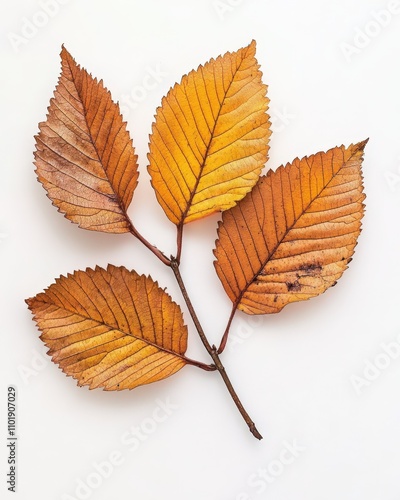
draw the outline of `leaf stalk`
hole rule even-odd
[[[224,351],[227,342],[231,324],[237,309],[237,305],[236,302],[233,306],[232,311],[229,318],[225,331],[221,340],[221,342],[217,352],[220,354]]]
[[[171,260],[162,253],[157,247],[153,245],[140,234],[134,226],[132,222],[130,220],[130,233],[134,236],[140,241],[162,262],[166,265],[171,267]]]

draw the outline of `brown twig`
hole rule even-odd
[[[170,266],[174,273],[176,279],[197,331],[203,344],[213,360],[215,365],[221,376],[232,398],[238,409],[248,426],[251,433],[258,439],[262,439],[262,436],[257,429],[241,402],[235,391],[223,365],[219,357],[217,347],[210,345],[193,307],[182,278],[179,268],[179,264],[176,259],[171,257]]]
[[[179,269],[179,265],[182,247],[183,226],[178,226],[177,239],[177,257],[167,258],[158,248],[151,244],[137,231],[132,222],[130,222],[130,230],[131,234],[141,241],[157,258],[166,265],[172,268],[173,272],[191,316],[196,329],[204,346],[214,362],[214,365],[209,365],[187,358],[188,363],[208,371],[218,370],[232,398],[243,418],[247,424],[251,433],[258,439],[261,440],[262,436],[246,411],[235,391],[223,365],[219,357],[219,350],[221,353],[225,345],[229,327],[233,317],[234,311],[232,313],[229,322],[219,349],[210,345],[202,327],[189,297]]]

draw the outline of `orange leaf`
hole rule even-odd
[[[78,65],[63,46],[61,54],[62,72],[48,111],[47,121],[39,124],[40,133],[36,137],[36,150],[35,155],[38,179],[43,185],[53,203],[69,219],[85,229],[116,233],[130,232],[130,223],[126,211],[131,201],[138,177],[137,160],[132,143],[120,113],[119,106],[113,102],[107,89]]]
[[[89,385],[91,389],[101,387],[107,390],[129,389],[166,378],[181,369],[188,362],[184,355],[187,345],[187,329],[183,322],[181,310],[171,299],[150,277],[140,276],[135,272],[109,265],[107,270],[98,267],[94,270],[78,271],[66,277],[61,277],[44,292],[26,301],[42,333],[41,338],[48,347],[53,360],[68,375],[78,380],[78,385]]]
[[[256,46],[254,40],[250,45],[237,51],[214,59],[183,77],[180,84],[176,84],[162,100],[162,106],[158,108],[150,139],[149,170],[157,198],[169,219],[177,226],[232,207],[250,191],[257,181],[267,158],[270,131],[267,112],[269,99],[265,96],[267,88],[261,81],[261,74],[255,55]]]
[[[218,239],[214,253],[217,259],[215,265],[217,273],[234,306],[250,314],[277,313],[290,302],[308,299],[322,293],[339,279],[350,261],[360,232],[364,205],[361,166],[366,141],[347,148],[339,147],[294,162],[262,177],[251,193],[234,208],[224,214],[218,230]]]

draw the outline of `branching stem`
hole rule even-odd
[[[187,306],[197,331],[203,344],[213,360],[215,365],[221,376],[232,398],[238,409],[248,426],[251,433],[258,439],[262,439],[262,436],[257,429],[254,423],[246,411],[235,391],[223,365],[219,357],[217,349],[214,345],[210,345],[191,302],[181,275],[178,262],[175,258],[171,258],[170,264]]]
[[[166,265],[172,268],[173,272],[191,316],[196,329],[204,346],[214,362],[214,364],[210,365],[186,358],[188,363],[198,367],[207,371],[213,371],[218,370],[232,398],[243,418],[248,426],[250,431],[257,439],[261,440],[262,436],[258,430],[243,406],[233,387],[219,356],[225,346],[230,324],[232,320],[235,311],[233,311],[229,320],[228,325],[218,350],[215,345],[211,346],[206,336],[195,311],[188,294],[180,272],[179,266],[182,247],[183,225],[178,226],[177,241],[177,257],[168,258],[155,246],[150,243],[137,231],[132,222],[130,222],[130,233],[138,239],[160,260]]]

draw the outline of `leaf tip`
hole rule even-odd
[[[250,58],[254,57],[255,59],[256,49],[256,42],[253,38],[250,43],[246,46],[239,50],[239,54],[241,51],[244,57],[245,58]]]
[[[365,147],[369,141],[369,138],[364,139],[366,140],[361,141],[354,146],[356,146],[358,150],[363,151],[364,151]]]
[[[26,303],[30,311],[31,309],[32,311],[33,305],[34,297],[29,298],[25,299],[25,303]]]
[[[61,49],[60,56],[63,61],[69,59],[73,59],[71,54],[70,53],[66,48],[64,44],[64,42],[61,47]]]

